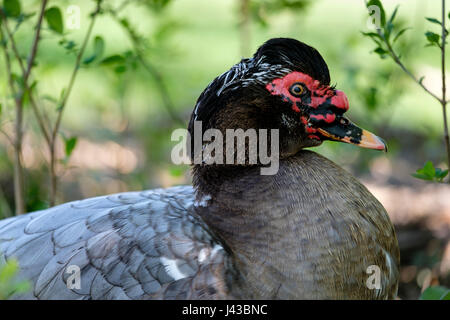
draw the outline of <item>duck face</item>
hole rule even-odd
[[[344,142],[371,149],[386,150],[386,146],[382,139],[371,133],[360,128],[343,115],[350,107],[345,93],[329,85],[330,81],[328,66],[317,50],[295,39],[277,38],[266,41],[257,51],[252,58],[244,59],[213,80],[199,97],[190,121],[189,130],[193,146],[194,121],[202,121],[202,132],[213,127],[224,133],[228,129],[279,129],[279,153],[281,158],[289,157],[303,148],[318,146],[324,141],[329,140]]]
[[[297,116],[301,125],[306,138],[303,144],[312,146],[321,144],[325,140],[333,140],[353,144],[365,148],[381,150],[387,150],[386,145],[381,138],[366,130],[362,129],[350,121],[344,114],[349,108],[349,103],[345,93],[327,85],[324,85],[307,74],[297,71],[293,71],[282,77],[274,79],[267,84],[266,87],[270,94],[276,96],[295,113],[289,112],[289,116],[293,117]]]

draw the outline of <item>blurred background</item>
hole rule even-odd
[[[417,299],[424,288],[436,284],[450,286],[450,187],[446,184],[420,180],[410,176],[429,159],[438,167],[446,168],[441,107],[389,59],[380,59],[371,40],[361,34],[367,31],[368,14],[364,0],[216,0],[212,1],[190,0],[117,0],[105,2],[103,11],[98,15],[62,119],[57,141],[57,173],[59,180],[56,197],[57,203],[111,193],[190,183],[189,167],[172,165],[170,157],[171,149],[177,143],[169,140],[173,129],[186,127],[197,98],[210,81],[244,57],[248,57],[265,41],[273,37],[293,37],[318,49],[329,65],[332,82],[350,98],[349,118],[388,141],[389,153],[384,153],[356,148],[350,145],[330,142],[314,149],[356,175],[384,205],[396,227],[401,248],[402,265],[399,295],[401,299]],[[87,0],[73,1],[50,1],[49,6],[58,6],[62,14],[64,29],[62,35],[44,23],[32,78],[34,95],[42,109],[44,121],[54,123],[59,99],[67,87],[79,49],[87,31],[96,2]],[[396,44],[404,63],[436,94],[441,90],[439,49],[426,47],[425,31],[432,30],[438,33],[439,28],[427,21],[424,17],[440,17],[440,2],[423,0],[383,0],[386,12],[392,12],[398,4],[397,24],[410,28]],[[48,171],[49,153],[29,103],[24,103],[23,165],[26,211],[48,208],[50,182]],[[13,161],[14,150],[9,139],[14,135],[14,103],[8,85],[4,56],[0,54],[0,97],[1,113],[0,158],[0,219],[14,215]],[[35,14],[17,24],[10,23],[20,54],[26,57],[31,45],[36,18]],[[23,13],[39,12],[40,1],[26,0],[21,5]],[[79,8],[79,25],[75,20],[73,5]],[[18,65],[13,65],[13,71],[19,73]]]

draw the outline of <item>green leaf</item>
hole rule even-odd
[[[425,35],[428,41],[429,41],[429,45],[437,45],[439,48],[440,44],[439,46],[440,35],[430,31],[429,31],[425,33]]]
[[[176,166],[178,167],[171,167],[169,170],[171,176],[175,177],[179,177],[183,175],[186,169],[180,166]]]
[[[72,137],[66,140],[65,141],[65,150],[66,156],[68,159],[71,155],[73,151],[76,146],[77,142],[77,137]]]
[[[381,38],[381,37],[378,33],[372,32],[362,32],[363,35],[371,38]]]
[[[23,282],[16,283],[14,286],[14,294],[19,294],[29,292],[27,291],[31,290],[31,286],[29,282],[27,281],[21,281]]]
[[[394,44],[404,32],[412,28],[405,28],[401,30],[400,30],[394,38],[393,41]]]
[[[125,65],[121,65],[117,66],[114,70],[116,73],[121,74],[119,73],[124,73],[127,69]]]
[[[3,6],[5,13],[7,17],[14,17],[14,18],[19,16],[21,12],[21,6],[19,1],[17,0],[3,0]]]
[[[399,5],[397,5],[392,14],[388,22],[390,24],[392,24],[395,18],[398,11]]]
[[[104,41],[102,37],[100,36],[96,36],[94,39],[94,53],[90,56],[84,59],[83,62],[85,64],[89,64],[93,62],[94,60],[99,59],[100,59],[103,54],[104,48]]]
[[[172,0],[149,0],[144,3],[148,6],[148,7],[156,12],[158,12],[164,9],[171,1]]]
[[[424,19],[428,20],[428,21],[439,25],[442,26],[442,22],[434,18],[431,18],[427,17]]]
[[[1,117],[3,109],[3,107],[1,103],[0,104],[0,117]]]
[[[393,22],[398,11],[399,6],[396,6],[396,7],[387,23],[386,22],[384,29],[385,37],[388,41],[390,38],[391,34],[394,27],[394,26]]]
[[[420,297],[420,300],[450,300],[450,289],[440,286],[432,286],[424,290]]]
[[[433,180],[438,182],[442,182],[444,178],[448,175],[449,171],[448,169],[444,170],[443,170],[439,168],[435,168],[432,162],[431,161],[427,161],[424,166],[424,167],[417,170],[416,172],[411,175],[422,180],[427,180],[431,181]]]
[[[51,7],[45,11],[45,18],[50,29],[56,32],[56,33],[63,34],[63,21],[61,12],[59,8],[57,7]]]
[[[376,53],[379,55],[380,55],[381,59],[382,58],[386,57],[384,56],[389,52],[387,51],[381,47],[377,47],[374,51]]]
[[[0,269],[0,283],[8,282],[9,281],[14,277],[18,270],[18,264],[17,260],[11,259],[10,258]]]
[[[111,65],[115,64],[124,63],[125,62],[125,58],[123,56],[119,55],[114,55],[107,57],[103,59],[100,63],[103,65]]]
[[[433,163],[431,161],[427,161],[423,168],[422,169],[424,174],[430,177],[434,177],[435,175],[435,169]]]
[[[418,173],[413,173],[412,176],[419,179],[424,180],[432,181],[433,179],[433,178],[428,176],[424,174]]]
[[[449,171],[448,169],[444,170],[440,169],[441,168],[436,168],[435,171],[435,177],[442,181],[442,179],[443,179],[447,176]]]
[[[367,2],[367,8],[374,5],[374,6],[378,6],[380,10],[380,20],[381,26],[385,26],[386,22],[386,15],[382,4],[380,0],[371,0]]]

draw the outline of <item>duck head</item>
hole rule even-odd
[[[279,129],[279,153],[281,158],[293,155],[303,148],[317,146],[327,140],[338,141],[376,150],[386,150],[386,145],[381,138],[357,126],[344,115],[350,107],[345,93],[330,85],[330,77],[327,65],[317,50],[295,39],[283,38],[276,38],[268,41],[259,48],[252,58],[242,60],[228,71],[213,80],[200,96],[193,113],[188,128],[193,139],[194,121],[202,121],[202,131],[215,127],[225,133],[225,129]]]

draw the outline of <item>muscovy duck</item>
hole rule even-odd
[[[32,291],[15,297],[22,299],[345,299],[389,299],[395,297],[398,283],[399,249],[394,229],[384,208],[367,189],[350,174],[326,158],[303,148],[316,146],[327,140],[341,141],[373,149],[386,149],[380,138],[358,127],[342,115],[348,110],[348,101],[344,93],[329,86],[330,78],[326,63],[316,49],[294,39],[276,38],[265,42],[251,58],[243,60],[212,81],[198,99],[189,124],[189,131],[193,138],[195,121],[202,121],[202,132],[213,127],[223,132],[227,129],[279,129],[279,168],[276,174],[260,175],[261,163],[221,164],[193,164],[193,185],[111,195],[71,202],[48,209],[0,221],[0,255],[4,259],[17,258],[20,266],[20,277],[32,281]],[[379,272],[378,284],[368,286],[368,280],[375,265]],[[79,279],[75,278],[77,267]]]

